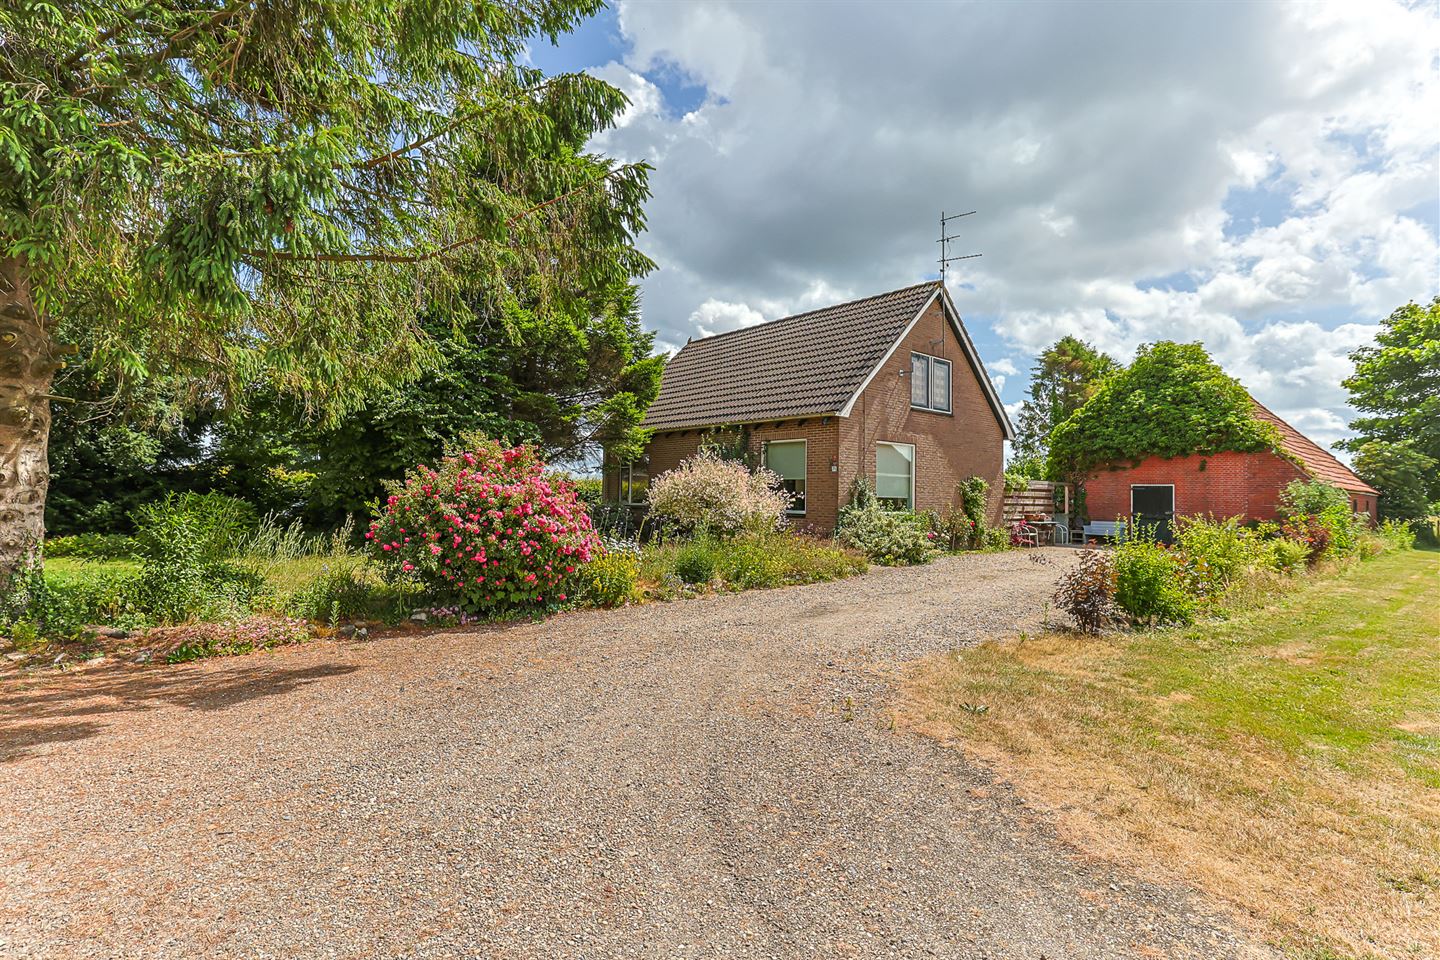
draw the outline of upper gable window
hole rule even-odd
[[[951,363],[945,359],[912,352],[911,389],[911,406],[915,408],[947,413],[951,412]]]

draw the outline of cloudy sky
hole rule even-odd
[[[940,210],[977,213],[956,223],[953,252],[984,255],[952,266],[948,283],[1006,403],[1018,407],[1035,353],[1063,334],[1076,334],[1127,360],[1138,344],[1159,339],[1199,340],[1260,399],[1324,444],[1345,436],[1347,352],[1372,339],[1379,319],[1407,300],[1428,301],[1440,282],[1440,15],[1434,2],[1329,5],[1279,2],[1179,3],[634,2],[621,1],[556,47],[537,45],[531,57],[546,70],[588,70],[626,91],[633,106],[595,148],[655,165],[645,250],[660,266],[643,284],[645,319],[667,350],[702,336],[934,277]]]

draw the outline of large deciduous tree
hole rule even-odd
[[[442,315],[461,325],[476,308],[500,316],[629,279],[650,265],[630,244],[642,224],[646,168],[582,155],[573,147],[610,123],[626,101],[617,90],[587,75],[545,76],[517,65],[530,38],[554,38],[600,7],[600,0],[286,0],[164,0],[148,3],[19,0],[0,9],[0,573],[2,579],[43,535],[52,380],[69,343],[79,344],[89,362],[125,385],[168,376],[195,396],[223,400],[260,389],[294,397],[317,412],[343,412],[432,363],[437,351],[416,317]]]
[[[1440,470],[1433,465],[1440,462],[1440,297],[1435,297],[1426,308],[1412,302],[1394,311],[1385,319],[1373,345],[1363,346],[1350,355],[1356,372],[1343,383],[1351,393],[1350,404],[1364,414],[1349,425],[1358,435],[1343,442],[1343,446],[1358,453],[1373,440],[1406,445],[1432,462],[1424,475],[1426,495],[1432,502],[1440,499]]]
[[[1437,470],[1437,462],[1406,443],[1372,440],[1359,445],[1354,458],[1354,467],[1357,474],[1381,494],[1377,504],[1382,519],[1411,520],[1427,516],[1430,511],[1427,483]]]
[[[1119,364],[1110,356],[1074,336],[1065,336],[1041,353],[1032,368],[1030,384],[1018,418],[1013,460],[1026,465],[1042,465],[1047,454],[1050,432],[1092,397],[1104,378],[1118,369]]]

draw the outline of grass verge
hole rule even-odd
[[[987,644],[917,664],[896,714],[900,725],[963,746],[991,762],[1031,801],[1054,812],[1061,825],[1081,846],[1163,877],[1184,879],[1232,903],[1257,921],[1294,958],[1440,957],[1440,553],[1400,550],[1313,580],[1221,622],[1097,638],[1055,633]]]

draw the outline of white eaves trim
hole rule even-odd
[[[838,414],[843,417],[850,416],[855,403],[877,374],[891,359],[900,345],[908,336],[919,321],[932,305],[937,297],[941,298],[942,308],[973,370],[977,372],[979,380],[995,415],[1002,428],[1004,439],[1014,440],[1014,432],[1005,409],[963,324],[946,288],[940,285],[933,296],[928,299],[898,336],[887,351],[862,382]]]

